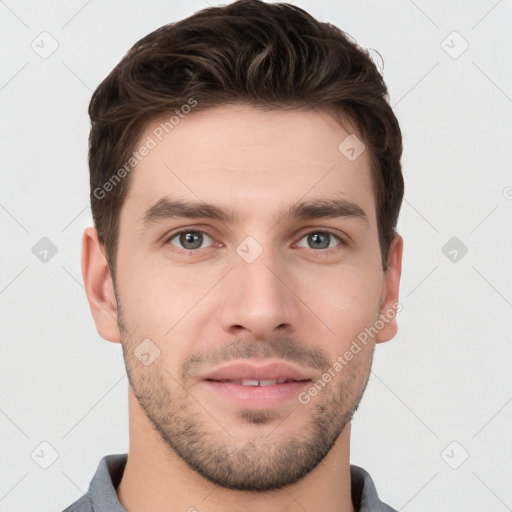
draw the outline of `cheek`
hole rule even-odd
[[[345,335],[364,328],[370,322],[374,322],[378,317],[382,280],[382,276],[365,269],[340,267],[336,269],[330,268],[327,273],[317,271],[308,277],[303,275],[300,286],[301,290],[300,295],[309,307],[318,314],[337,335]]]
[[[380,289],[379,274],[352,268],[350,269],[339,269],[335,272],[331,272],[328,279],[310,281],[310,294],[304,288],[303,295],[309,297],[306,302],[321,320],[330,330],[326,330],[322,324],[322,330],[325,334],[321,342],[328,356],[329,360],[333,363],[341,358],[345,366],[343,370],[344,376],[340,380],[359,382],[359,376],[366,376],[374,344],[371,337],[366,334],[368,328],[372,326],[379,317]],[[319,322],[312,322],[304,326],[306,338],[315,339],[318,333]],[[362,336],[365,343],[360,342]],[[353,351],[346,356],[347,352]]]
[[[130,258],[125,257],[119,259],[118,268],[118,285],[123,311],[128,319],[135,327],[135,323],[142,327],[152,326],[151,330],[162,336],[189,311],[204,293],[202,281],[179,267],[171,268],[171,266],[153,259],[132,254]]]
[[[129,271],[123,278],[124,287],[120,297],[124,320],[129,331],[135,336],[142,339],[149,338],[159,347],[162,362],[174,376],[178,370],[177,365],[189,354],[191,345],[197,338],[201,339],[201,323],[194,321],[204,305],[201,299],[209,288],[206,282],[193,276],[188,277],[178,271],[156,265],[147,268],[140,266],[140,270],[131,272],[132,278],[127,278]]]

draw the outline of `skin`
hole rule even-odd
[[[295,399],[267,409],[244,409],[212,391],[199,376],[233,359],[259,361],[285,360],[318,377],[346,351],[357,336],[398,303],[403,241],[397,234],[389,251],[387,272],[382,267],[368,150],[351,162],[337,148],[352,130],[348,121],[342,126],[326,111],[261,111],[249,106],[225,106],[189,114],[135,167],[131,186],[121,210],[118,258],[116,269],[116,292],[96,230],[88,227],[83,234],[82,271],[91,311],[100,337],[121,344],[130,381],[129,396],[130,445],[127,465],[117,492],[122,505],[130,512],[149,510],[267,511],[353,512],[350,496],[350,421],[367,384],[375,345],[392,339],[398,328],[393,317],[307,405]],[[199,200],[232,209],[236,217],[230,223],[213,219],[170,218],[142,228],[144,212],[164,196],[186,200]],[[361,206],[369,222],[356,218],[284,219],[282,209],[302,200],[342,198]],[[186,249],[179,237],[170,238],[181,228],[206,232],[199,249]],[[235,249],[248,235],[256,240],[263,252],[250,264]],[[133,353],[147,338],[161,352],[147,367]],[[332,250],[316,247],[307,235],[327,229],[335,234],[326,243]],[[155,129],[156,122],[147,127],[141,142]]]

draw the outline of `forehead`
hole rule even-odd
[[[143,207],[147,208],[166,195],[203,201],[227,206],[238,211],[241,216],[253,214],[256,205],[259,213],[276,210],[297,201],[318,198],[343,198],[359,204],[367,213],[369,219],[374,219],[375,209],[369,155],[349,120],[343,121],[343,127],[328,111],[316,110],[287,111],[281,110],[265,111],[248,106],[222,106],[180,116],[166,116],[149,124],[137,144],[135,150],[146,146],[150,149],[134,168],[130,187],[123,208],[135,211],[140,219]]]

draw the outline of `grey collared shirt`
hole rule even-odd
[[[127,460],[127,454],[115,454],[105,456],[101,460],[87,492],[77,501],[66,508],[63,512],[126,512],[117,497],[116,489],[121,480]],[[352,501],[356,512],[398,512],[384,503],[379,498],[374,483],[368,472],[358,466],[350,465],[351,477],[351,487]]]

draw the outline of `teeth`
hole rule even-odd
[[[285,382],[289,379],[283,378],[279,379],[257,380],[246,379],[242,380],[236,380],[230,381],[236,384],[238,384],[246,386],[269,386],[271,385],[280,384]]]
[[[240,384],[246,386],[257,386],[259,385],[259,381],[257,380],[243,380],[239,381]]]
[[[276,379],[272,379],[270,380],[263,380],[259,381],[259,386],[266,386],[273,385],[277,384],[277,380]]]

